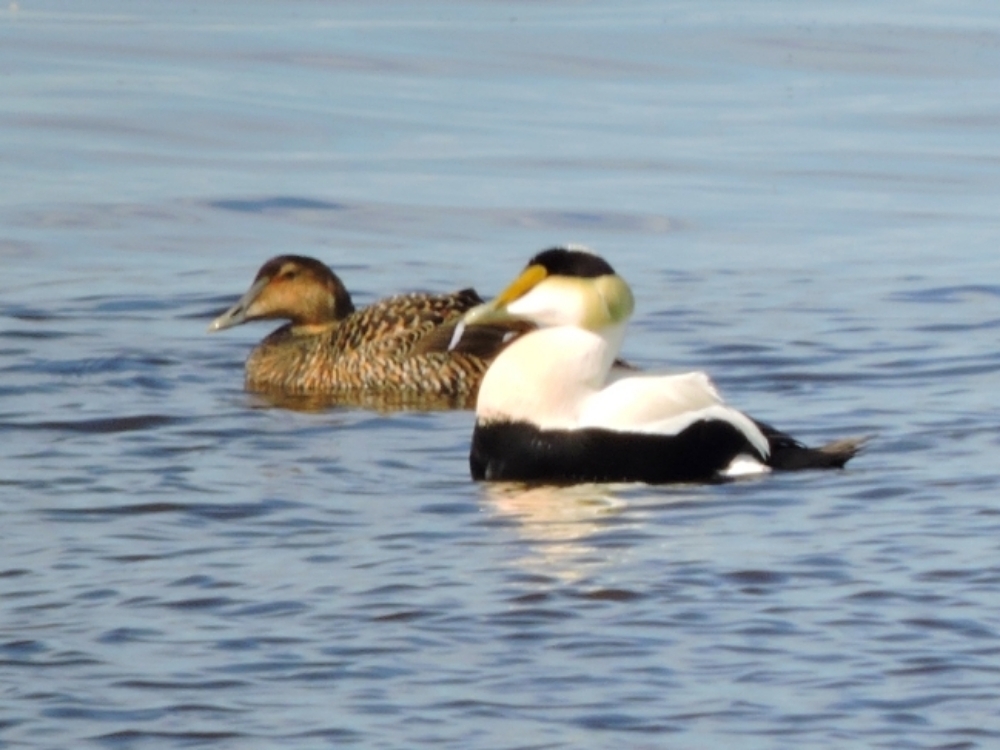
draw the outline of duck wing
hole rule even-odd
[[[584,400],[580,416],[580,426],[601,428],[615,431],[665,435],[675,435],[697,422],[724,422],[736,428],[763,458],[767,457],[770,450],[767,439],[757,424],[743,413],[725,404],[707,375],[701,371],[676,375],[638,375],[626,370],[613,370],[609,384]]]
[[[418,341],[449,321],[456,320],[467,310],[482,302],[481,297],[472,289],[467,289],[449,294],[415,293],[395,296],[380,300],[344,319],[331,333],[330,346],[335,350],[343,353],[365,349],[378,352],[379,356],[392,355],[396,356],[408,353]]]

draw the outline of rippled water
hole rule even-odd
[[[940,4],[659,3],[86,3],[18,1],[0,9],[0,589],[0,747],[355,747],[552,748],[994,747],[1000,740],[1000,487],[997,385],[1000,318],[1000,13],[986,1]],[[501,288],[537,249],[568,240],[596,246],[633,285],[639,305],[624,356],[645,367],[707,368],[733,403],[810,441],[873,433],[872,446],[843,472],[785,475],[721,486],[533,488],[471,483],[466,462],[472,414],[281,410],[241,392],[242,360],[265,326],[205,336],[210,317],[244,290],[262,260],[284,251],[315,255],[335,266],[359,302],[407,289]]]

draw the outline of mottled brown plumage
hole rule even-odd
[[[307,403],[347,403],[379,407],[471,408],[480,380],[491,360],[523,326],[495,328],[477,340],[463,340],[453,352],[447,349],[454,325],[464,312],[483,301],[472,288],[448,294],[413,293],[386,298],[356,312],[342,281],[323,263],[303,256],[278,256],[263,265],[246,295],[210,325],[211,332],[258,319],[286,319],[291,320],[270,334],[252,351],[246,363],[246,389],[287,402],[287,397],[308,396]]]

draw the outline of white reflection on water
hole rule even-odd
[[[627,493],[638,486],[631,484],[587,484],[571,486],[527,486],[522,483],[500,483],[483,484],[483,494],[494,517],[515,521],[519,536],[526,542],[527,554],[517,562],[531,571],[557,577],[566,582],[573,582],[593,573],[595,568],[611,564],[614,559],[607,546],[599,547],[589,542],[593,537],[613,530],[617,533],[642,527],[646,513],[630,505]],[[680,504],[696,500],[703,495],[671,489],[670,502]]]
[[[526,568],[569,581],[579,580],[584,574],[584,570],[594,567],[594,558],[587,559],[594,549],[586,540],[606,528],[608,519],[620,515],[626,507],[626,501],[617,495],[613,486],[589,484],[573,486],[528,486],[518,483],[492,483],[483,485],[485,496],[495,516],[516,520],[519,534],[528,544],[529,553],[518,562]]]

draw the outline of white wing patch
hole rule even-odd
[[[768,441],[754,423],[747,416],[723,403],[717,391],[705,373],[695,372],[679,375],[620,375],[606,386],[590,395],[582,404],[579,416],[579,426],[601,428],[619,431],[669,435],[678,433],[697,421],[724,421],[730,423],[744,434],[749,442],[766,458],[769,454]]]
[[[769,473],[771,468],[752,457],[742,454],[735,457],[726,469],[720,472],[721,476],[729,478],[738,478],[750,476],[754,476]]]

